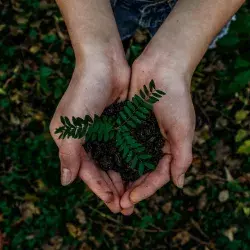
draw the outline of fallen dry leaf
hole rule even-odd
[[[189,196],[197,196],[201,194],[205,189],[205,188],[206,187],[202,186],[197,187],[199,188],[193,189],[189,187],[184,187],[183,189],[183,193]]]
[[[223,233],[230,241],[234,241],[234,234],[237,233],[238,229],[236,226],[232,226],[234,227],[231,227]]]
[[[218,163],[222,162],[227,159],[228,155],[230,155],[231,149],[227,144],[226,146],[222,140],[220,140],[216,145],[216,161],[220,162]]]
[[[22,204],[21,204],[19,208],[20,208],[20,211],[24,220],[28,218],[32,218],[34,214],[35,215],[39,215],[40,213],[40,209],[33,204],[35,203],[30,202],[26,202]]]
[[[106,228],[103,228],[103,233],[104,231],[105,235],[106,233],[109,238],[114,238],[115,236],[115,234],[113,232]]]
[[[209,126],[208,125],[204,125],[200,130],[195,132],[194,140],[194,144],[202,145],[203,144],[210,138],[209,130]]]
[[[16,116],[14,114],[10,113],[10,124],[15,125],[16,125],[16,126],[20,124],[20,119]]]
[[[141,43],[139,44],[144,43],[148,40],[149,35],[148,31],[144,30],[137,29],[135,34],[134,37],[136,43]]]
[[[169,214],[171,210],[172,206],[172,202],[169,202],[165,203],[162,207],[162,209],[165,214]]]
[[[238,124],[239,124],[248,117],[249,111],[245,110],[241,110],[237,111],[235,115],[235,119],[237,123]]]
[[[76,217],[79,223],[83,225],[86,224],[86,217],[85,213],[82,209],[78,208],[76,208]]]
[[[92,250],[92,249],[88,244],[84,242],[80,247],[79,250]]]
[[[30,47],[29,51],[33,54],[37,53],[40,49],[40,46],[36,45],[35,45],[31,47]]]
[[[39,192],[37,191],[42,192],[49,190],[48,189],[48,188],[45,184],[41,179],[37,179],[39,180],[36,180],[36,191]]]
[[[229,196],[229,191],[228,190],[224,190],[219,193],[219,197],[218,198],[221,203],[226,202],[228,200]]]
[[[24,24],[28,23],[28,18],[27,18],[23,16],[15,16],[16,22],[19,24]]]
[[[187,244],[190,240],[190,235],[187,231],[183,231],[178,233],[173,237],[173,242],[178,243],[183,246],[183,245]]]
[[[238,180],[240,183],[250,183],[250,173],[248,173],[244,175],[239,177]]]
[[[102,245],[101,244],[94,236],[90,236],[88,239],[94,243],[96,248],[98,248]]]
[[[74,238],[77,238],[78,240],[82,240],[86,238],[86,232],[81,230],[81,228],[71,223],[67,223],[66,226],[70,235]]]
[[[42,246],[42,249],[45,250],[57,250],[61,249],[63,241],[63,238],[59,236],[56,236],[52,237],[49,241],[49,243]]]
[[[226,176],[226,180],[229,182],[232,182],[234,180],[228,168],[226,167],[224,167]]]
[[[34,202],[39,201],[39,199],[36,195],[32,194],[30,194],[26,193],[23,198],[25,199],[23,200]]]
[[[207,203],[207,194],[205,193],[203,193],[200,198],[198,204],[198,209],[202,210],[203,209],[206,207]]]

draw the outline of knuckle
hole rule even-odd
[[[157,189],[161,188],[164,185],[169,182],[170,178],[170,174],[169,169],[165,169],[164,171],[163,169],[159,171],[159,176],[161,177],[156,180],[156,184],[154,184],[158,187]]]
[[[67,165],[71,162],[70,158],[71,160],[71,154],[69,153],[65,153],[67,152],[62,151],[62,149],[59,149],[59,157],[62,164]]]
[[[112,192],[110,191],[106,191],[105,196],[103,199],[104,202],[108,204],[113,202],[114,200],[114,196]]]
[[[81,153],[78,149],[75,144],[64,141],[62,145],[59,148],[59,156],[60,160],[69,164],[77,159],[77,158],[81,156],[80,153]]]

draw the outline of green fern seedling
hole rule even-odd
[[[152,111],[154,103],[158,102],[161,97],[166,94],[163,91],[156,89],[153,79],[149,84],[149,86],[144,85],[143,89],[140,90],[139,95],[135,95],[132,99],[132,101],[126,100],[123,110],[118,113],[117,117],[111,117],[94,115],[93,120],[88,114],[84,118],[76,117],[72,117],[72,122],[67,116],[61,116],[62,126],[56,129],[55,133],[60,134],[59,139],[71,138],[80,139],[85,137],[85,141],[92,141],[107,142],[110,140],[114,139],[116,146],[121,154],[123,159],[129,167],[138,171],[141,176],[144,172],[145,168],[153,170],[156,166],[150,162],[152,156],[147,153],[145,147],[136,140],[131,134],[131,129],[136,129],[142,122],[146,120],[148,116]]]

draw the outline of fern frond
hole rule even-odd
[[[149,87],[151,92],[155,89],[155,85],[154,80],[151,80],[149,84]]]
[[[145,166],[141,161],[139,164],[138,171],[140,176],[142,176],[144,172]]]
[[[152,80],[149,85],[149,89],[145,84],[143,87],[144,88],[139,91],[140,97],[139,95],[135,95],[132,99],[132,101],[127,101],[125,105],[123,110],[118,114],[118,119],[117,117],[116,123],[118,127],[122,126],[126,124],[130,126],[132,128],[136,128],[137,124],[139,124],[146,119],[148,115],[149,115],[153,108],[153,104],[159,101],[160,98],[164,95],[165,95],[165,92],[156,89],[154,81]]]
[[[90,116],[86,116],[85,119],[83,119],[79,117],[78,118],[72,117],[72,123],[67,116],[61,116],[60,118],[63,125],[55,130],[55,134],[60,134],[59,139],[64,139],[65,137],[69,138],[73,137],[71,138],[79,139],[85,136],[86,133],[88,128],[93,121],[91,117]]]
[[[148,97],[150,94],[150,93],[146,85],[143,86],[144,92]]]
[[[151,155],[147,154],[145,154],[145,150],[146,150],[144,146],[136,141],[134,137],[128,132],[126,127],[122,127],[116,136],[116,145],[119,151],[122,155],[122,157],[127,164],[133,169],[137,168],[141,176],[144,172],[145,168],[154,169],[154,165],[149,162],[152,157]]]
[[[112,120],[105,116],[101,117],[100,117],[96,115],[94,116],[94,120],[93,122],[87,131],[85,140],[87,141],[92,140],[90,141],[95,141],[95,140],[107,142],[109,140],[114,137],[115,133],[113,130],[113,127]]]
[[[149,154],[145,153],[145,147],[137,141],[130,133],[131,128],[135,128],[145,120],[152,111],[154,103],[158,102],[161,97],[166,93],[157,89],[153,80],[149,84],[149,86],[144,85],[142,89],[139,91],[139,95],[135,95],[132,99],[132,101],[126,101],[125,105],[122,111],[119,112],[118,117],[101,116],[95,115],[93,119],[88,115],[83,118],[73,116],[71,121],[67,116],[60,116],[62,126],[56,129],[54,133],[59,134],[59,139],[70,138],[75,138],[79,139],[85,137],[85,141],[93,141],[97,140],[106,142],[114,138],[116,142],[115,143],[118,149],[121,153],[124,160],[132,169],[136,168],[141,176],[144,172],[145,168],[152,169],[156,168],[149,160],[153,157]]]

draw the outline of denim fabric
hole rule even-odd
[[[150,31],[151,35],[154,35],[158,29],[167,17],[171,11],[177,1],[178,0],[111,0],[111,2],[116,20],[119,32],[122,40],[126,39],[132,36],[135,32],[138,27],[146,28]]]
[[[120,35],[122,40],[124,40],[133,36],[137,28],[144,28],[148,29],[151,35],[153,36],[169,14],[178,0],[110,0]],[[235,19],[235,15],[233,18],[221,31],[211,44],[210,48],[216,47],[217,40],[221,38],[227,34],[231,21]]]

